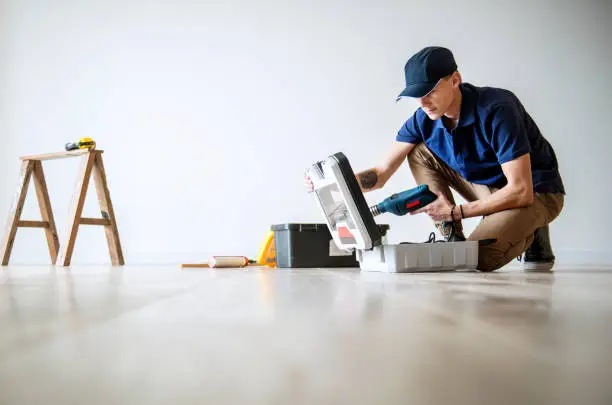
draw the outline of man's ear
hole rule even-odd
[[[453,72],[451,79],[452,86],[456,88],[461,84],[462,80],[462,78],[459,72],[458,71],[454,71],[456,72]]]

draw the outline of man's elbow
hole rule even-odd
[[[532,188],[527,185],[521,185],[516,188],[517,203],[519,207],[523,207],[532,205],[534,201],[534,193]]]
[[[377,178],[376,189],[380,189],[383,188],[389,179],[389,172],[388,168],[384,167],[377,167],[376,170],[377,174]]]

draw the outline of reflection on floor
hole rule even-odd
[[[0,404],[8,404],[286,404],[612,404],[612,268],[564,268],[552,274],[530,274],[512,270],[495,273],[384,274],[332,269],[283,270],[263,269],[225,270],[179,269],[175,267],[82,267],[64,268],[11,266],[0,270]]]

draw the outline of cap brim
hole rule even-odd
[[[397,98],[398,100],[402,97],[406,97],[419,98],[424,96],[427,94],[436,86],[437,82],[427,82],[421,83],[412,84],[406,87],[400,94]]]

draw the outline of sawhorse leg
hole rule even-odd
[[[107,184],[101,153],[94,151],[83,158],[73,199],[72,206],[69,218],[69,222],[61,251],[57,261],[57,265],[66,266],[70,265],[73,253],[79,225],[103,225],[105,228],[105,232],[109,248],[112,265],[124,265],[124,260],[119,238],[116,220]],[[95,185],[102,215],[101,219],[81,218],[90,178],[93,171]]]
[[[63,244],[57,261],[57,265],[66,266],[70,265],[77,235],[89,183],[89,180],[95,159],[95,153],[91,153],[82,157],[81,164],[72,200],[71,208],[68,221],[69,221],[63,240]]]
[[[8,265],[18,227],[43,228],[45,232],[50,256],[53,263],[56,261],[59,248],[59,243],[46,182],[41,161],[37,160],[24,160],[21,165],[19,185],[16,194],[8,219],[0,253],[2,260],[1,264],[4,266]],[[21,216],[28,190],[31,177],[34,177],[34,182],[42,221],[22,221]]]
[[[52,263],[56,263],[59,250],[59,240],[50,201],[46,182],[41,161],[36,160],[34,163],[33,174],[37,198],[43,223],[49,251]]]
[[[95,185],[101,212],[102,218],[109,221],[104,227],[109,249],[111,259],[111,263],[115,266],[124,265],[124,259],[119,237],[118,229],[114,211],[107,183],[105,171],[102,158],[102,154],[97,154],[93,171]]]
[[[12,206],[9,213],[9,217],[7,222],[4,236],[1,247],[2,262],[2,266],[8,265],[18,227],[26,197],[32,172],[34,165],[34,161],[23,161],[21,165],[19,183]]]

